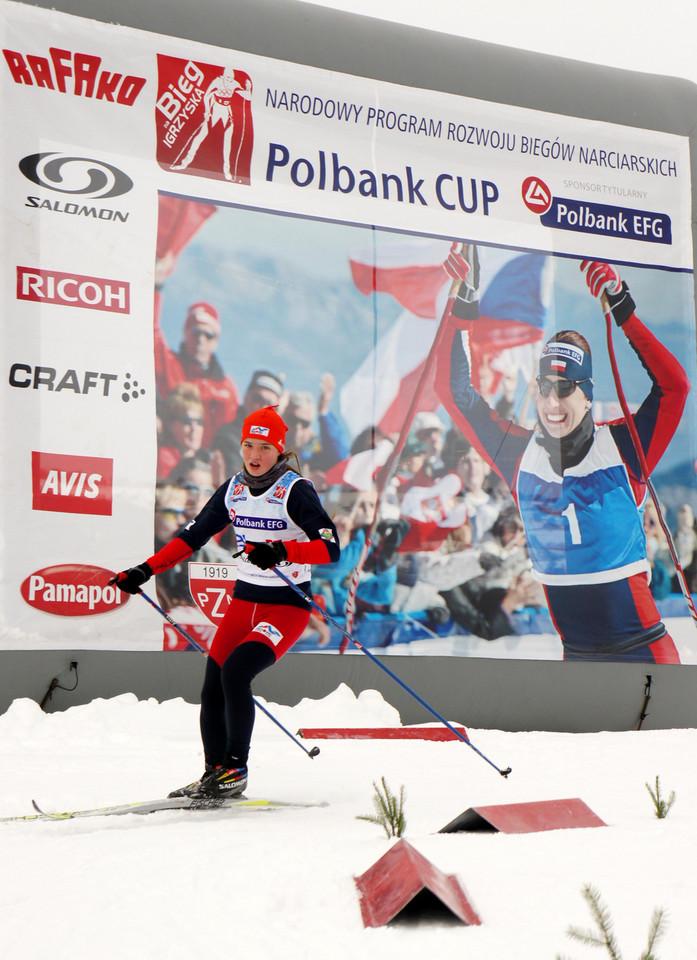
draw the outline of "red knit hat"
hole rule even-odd
[[[278,449],[279,453],[283,453],[285,446],[285,438],[288,427],[276,410],[276,406],[267,406],[250,414],[244,419],[240,443],[247,439],[260,439],[270,442]]]

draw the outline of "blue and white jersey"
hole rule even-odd
[[[516,496],[525,528],[534,577],[546,585],[571,585],[613,582],[649,569],[642,520],[631,488],[626,467],[608,426],[596,428],[593,444],[584,459],[577,466],[565,469],[563,477],[554,471],[548,454],[535,437],[531,438],[521,460],[516,483]]]
[[[309,538],[303,529],[292,520],[287,509],[289,492],[298,481],[308,482],[289,469],[270,488],[255,496],[248,487],[242,483],[240,474],[230,480],[224,498],[225,506],[235,530],[237,551],[244,550],[247,543],[257,543],[276,540],[307,542]],[[272,569],[263,570],[249,562],[245,554],[237,559],[237,580],[256,586],[267,587],[278,587],[279,579]],[[285,575],[292,578],[294,582],[300,584],[310,580],[311,572],[309,564],[297,564],[286,561],[279,564]]]

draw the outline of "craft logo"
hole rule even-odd
[[[68,50],[53,47],[49,48],[49,57],[40,56],[4,49],[3,54],[15,84],[35,86],[64,94],[68,94],[132,106],[146,83],[146,78],[103,70],[101,57],[82,53],[72,53]]]
[[[113,460],[107,458],[45,453],[32,450],[32,510],[110,516],[112,511]]]
[[[36,302],[77,307],[123,314],[130,314],[130,284],[126,282],[81,275],[17,266],[17,299]]]
[[[65,393],[83,396],[97,395],[106,398],[119,397],[126,404],[145,395],[146,391],[128,372],[122,377],[115,373],[100,372],[89,370],[80,372],[73,368],[66,369],[15,361],[10,367],[8,379],[10,387],[21,389],[44,390],[53,393]]]
[[[287,493],[287,487],[280,484],[276,486],[276,488],[271,496],[277,500],[283,500]]]
[[[128,175],[116,167],[103,161],[55,152],[46,152],[25,156],[19,163],[20,172],[37,186],[86,201],[102,200],[124,195],[132,189],[134,183]],[[126,212],[75,201],[43,199],[29,195],[24,206],[106,221],[125,222],[130,215]]]
[[[528,177],[522,183],[522,199],[529,211],[540,216],[540,222],[543,226],[575,232],[654,243],[672,244],[672,226],[670,216],[663,213],[553,196],[546,184],[537,177]]]
[[[129,597],[114,586],[109,586],[108,582],[115,574],[111,571],[97,566],[77,564],[62,564],[44,568],[33,573],[24,580],[20,587],[21,595],[27,604],[43,612],[66,617],[90,616],[109,612],[127,602]]]
[[[158,90],[156,106],[157,161],[164,170],[217,179],[240,184],[249,184],[253,144],[252,83],[248,74],[240,70],[162,55],[158,55]]]

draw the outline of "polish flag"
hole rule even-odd
[[[393,449],[393,443],[387,439],[383,439],[374,447],[351,456],[331,467],[326,474],[326,481],[330,486],[337,485],[349,486],[356,490],[367,491],[374,489],[377,475],[387,462]]]
[[[403,244],[383,247],[353,256],[349,262],[357,288],[365,295],[388,294],[405,310],[378,340],[375,346],[340,391],[340,410],[350,433],[355,436],[368,427],[377,427],[388,436],[400,432],[411,400],[423,374],[426,359],[447,301],[451,280],[443,268],[451,247],[449,240],[418,241],[409,238]],[[515,348],[538,341],[543,336],[550,283],[550,260],[541,254],[524,254],[491,248],[479,248],[481,266],[480,317],[470,327],[470,348],[473,359],[473,383],[478,387],[478,368],[507,351],[506,365],[515,364]],[[435,390],[435,369],[422,385],[418,407],[419,411],[435,411],[441,406]],[[491,389],[496,390],[502,374],[495,361],[490,365],[496,375]]]

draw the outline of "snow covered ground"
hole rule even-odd
[[[558,954],[577,960],[602,954],[566,937],[567,926],[593,927],[581,890],[587,882],[596,886],[610,911],[624,960],[640,958],[654,906],[667,909],[667,932],[654,954],[661,960],[697,958],[695,858],[697,851],[697,730],[676,730],[589,734],[517,733],[470,729],[471,740],[500,767],[514,768],[506,780],[462,742],[320,740],[321,755],[311,761],[263,715],[258,715],[247,796],[329,801],[325,808],[252,811],[172,812],[146,816],[0,824],[0,949],[3,960],[57,960],[228,957],[262,960],[367,960],[397,957],[401,960],[552,960]],[[198,775],[202,764],[195,706],[178,699],[162,703],[126,695],[47,715],[31,700],[17,700],[0,720],[0,817],[30,813],[32,797],[49,809],[67,809],[158,797]],[[449,916],[416,922],[399,919],[385,927],[364,929],[353,878],[368,869],[391,845],[379,827],[354,818],[372,811],[373,782],[384,776],[394,792],[405,786],[406,839],[441,871],[456,875],[481,919],[481,926],[467,926]],[[528,834],[437,834],[439,829],[470,806],[581,797],[608,827]],[[303,726],[399,726],[397,712],[373,690],[356,696],[343,685],[324,700],[268,706],[292,732]],[[666,820],[657,819],[646,787],[659,774],[663,793],[678,796]]]

